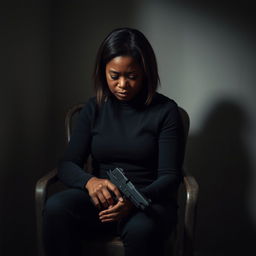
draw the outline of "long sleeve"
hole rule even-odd
[[[96,102],[95,97],[91,98],[85,105],[80,114],[68,146],[63,157],[59,163],[59,177],[62,182],[68,186],[83,189],[88,180],[94,176],[84,171],[84,164],[90,154],[92,157],[92,163],[93,173],[100,178],[108,178],[106,173],[110,168],[120,167],[124,169],[126,175],[134,184],[139,189],[154,202],[167,200],[176,191],[181,180],[182,175],[181,171],[183,152],[181,122],[177,104],[172,100],[162,94],[156,93],[151,106],[146,106],[142,105],[143,101],[139,97],[130,102],[126,102],[120,101],[113,97],[109,98],[97,111],[96,116]]]
[[[74,129],[72,133],[70,141],[65,151],[63,158],[59,160],[58,167],[58,176],[61,181],[66,185],[70,187],[79,188],[83,189],[87,181],[94,176],[84,170],[84,165],[90,153],[91,141],[91,130],[94,111],[94,104],[92,100],[88,100],[83,108],[80,112]]]
[[[161,126],[158,139],[158,162],[157,179],[149,185],[141,190],[147,197],[151,198],[152,201],[161,201],[171,196],[171,194],[177,190],[181,180],[182,176],[181,167],[182,169],[183,153],[183,148],[182,137],[183,135],[180,116],[178,110],[177,104],[170,104],[162,125]]]

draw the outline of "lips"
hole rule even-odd
[[[126,92],[117,92],[118,95],[126,96],[128,94],[127,90]]]

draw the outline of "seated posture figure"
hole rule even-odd
[[[141,32],[135,29],[127,28],[118,28],[109,33],[99,47],[94,71],[95,95],[87,100],[79,115],[69,143],[58,165],[58,176],[69,188],[53,195],[47,200],[43,215],[43,235],[45,251],[48,256],[80,256],[82,249],[82,240],[97,237],[102,234],[119,235],[123,241],[126,256],[137,256],[163,255],[164,241],[171,233],[177,222],[177,201],[175,196],[182,178],[181,168],[183,157],[181,120],[179,115],[177,103],[172,99],[158,92],[159,78],[155,54],[149,42]],[[125,198],[118,189],[108,178],[107,171],[118,167],[122,168],[129,179],[142,194],[151,200],[150,211],[143,211],[136,208],[129,199]],[[90,154],[92,158],[92,172],[84,172],[84,166]]]

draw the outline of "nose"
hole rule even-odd
[[[118,87],[122,89],[124,89],[128,86],[128,82],[126,78],[120,77],[120,79],[118,83]]]

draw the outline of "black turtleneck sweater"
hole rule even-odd
[[[106,171],[116,167],[120,167],[124,169],[126,175],[136,187],[154,202],[166,201],[177,189],[182,177],[181,168],[183,157],[182,134],[181,122],[177,105],[174,101],[159,93],[155,93],[151,104],[147,106],[143,104],[144,101],[140,95],[129,101],[121,101],[111,95],[98,109],[95,97],[89,98],[80,113],[69,143],[63,157],[59,162],[58,169],[58,174],[61,181],[68,186],[78,188],[85,190],[85,185],[90,178],[94,175],[101,178],[107,178]],[[90,153],[92,157],[93,174],[84,171],[84,165]]]

